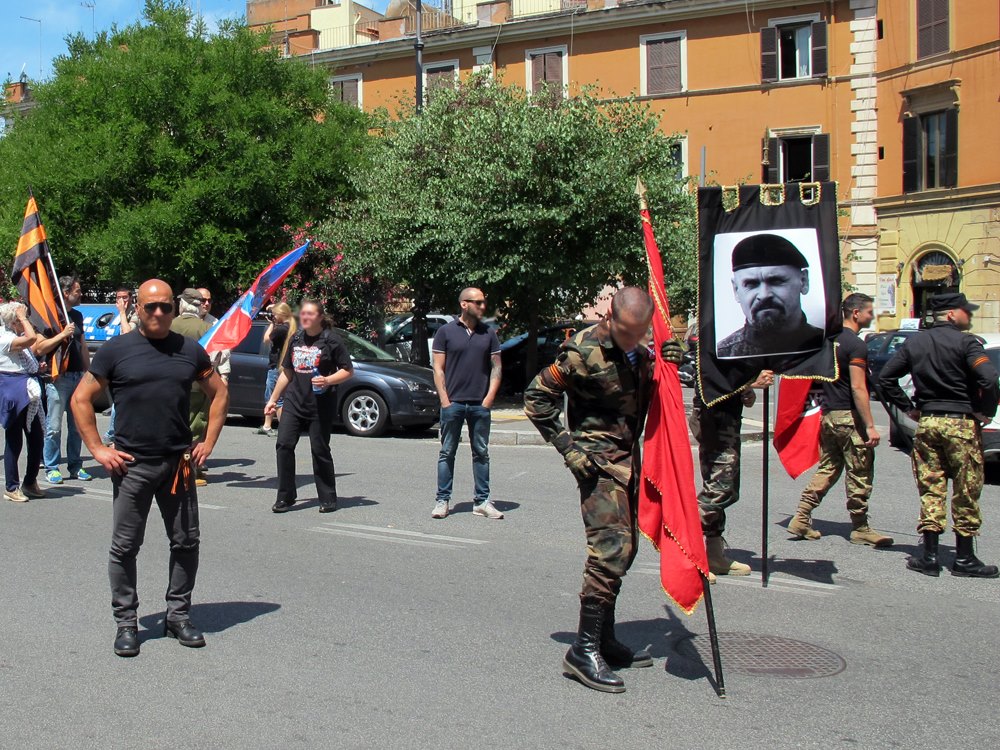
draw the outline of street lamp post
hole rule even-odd
[[[34,18],[30,17],[20,16],[21,19],[37,23],[39,28],[39,80],[42,80],[42,23],[41,19]]]
[[[415,52],[416,69],[415,74],[416,78],[415,83],[415,107],[418,114],[422,111],[423,101],[423,66],[422,55],[424,46],[422,36],[422,0],[415,0],[415,7],[416,19],[414,48]]]

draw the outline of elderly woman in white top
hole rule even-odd
[[[27,317],[25,305],[13,302],[0,305],[0,421],[5,431],[4,465],[5,469],[5,498],[13,502],[26,503],[29,497],[44,497],[37,484],[44,439],[43,415],[40,384],[37,378],[38,362],[31,350],[39,338]],[[27,465],[23,486],[19,479],[18,463],[25,435],[28,437]]]

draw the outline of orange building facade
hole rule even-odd
[[[997,91],[997,60],[946,52],[957,59],[901,76],[897,71],[916,55],[915,43],[899,47],[898,38],[911,31],[917,4],[939,0],[837,0],[809,3],[726,0],[693,0],[619,4],[616,0],[507,0],[475,4],[448,0],[444,6],[424,6],[424,84],[438,85],[488,68],[504,82],[531,90],[542,81],[564,87],[567,97],[590,85],[606,98],[638,96],[660,116],[664,130],[682,136],[681,156],[687,175],[710,183],[836,181],[841,211],[841,251],[846,280],[859,290],[880,297],[880,328],[892,328],[909,315],[913,296],[904,294],[904,271],[897,271],[896,285],[889,288],[887,267],[911,263],[927,244],[914,241],[896,203],[910,205],[912,196],[901,196],[902,140],[899,97],[926,77],[935,81],[950,65],[993,66],[976,112],[961,119],[988,118],[1000,123],[995,96],[991,106],[987,94]],[[308,51],[314,63],[328,68],[335,95],[368,111],[384,107],[394,112],[400,100],[412,101],[415,91],[414,10],[407,0],[394,0],[384,14],[356,18],[354,43]],[[963,2],[963,24],[952,30],[951,49],[967,42],[964,29],[993,39],[967,41],[980,47],[997,43],[996,3],[991,0]],[[959,185],[984,185],[997,180],[996,163],[959,170]],[[967,271],[957,286],[984,302],[987,289],[969,285]],[[261,25],[267,21],[249,8],[276,0],[248,0],[248,21]],[[985,308],[981,320],[996,330],[997,316]],[[984,138],[985,134],[969,126],[962,138]],[[896,229],[880,210],[904,222]],[[965,12],[981,5],[980,20]],[[980,251],[975,242],[966,252]]]

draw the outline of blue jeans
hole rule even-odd
[[[488,446],[491,423],[491,410],[478,404],[453,403],[441,410],[440,424],[441,449],[438,461],[438,477],[437,502],[449,502],[452,494],[455,459],[463,426],[468,423],[473,458],[474,496],[474,504],[479,505],[489,500],[489,459]]]
[[[109,444],[114,443],[115,437],[116,409],[112,403],[109,425],[104,437],[104,443]]]
[[[46,471],[58,470],[62,460],[61,448],[63,415],[65,414],[67,429],[66,458],[70,475],[76,474],[82,467],[81,450],[81,439],[76,427],[72,412],[69,407],[71,397],[83,375],[79,372],[68,372],[61,375],[56,382],[46,384],[47,411],[43,453],[43,460]]]
[[[265,391],[264,398],[265,403],[269,400],[273,392],[280,373],[280,368],[269,368],[266,375]],[[280,409],[283,405],[283,399],[280,399],[276,404]]]

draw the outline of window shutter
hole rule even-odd
[[[344,87],[342,81],[333,81],[330,85],[333,98],[337,101],[342,102],[344,101]]]
[[[776,27],[765,27],[760,29],[761,57],[761,78],[762,82],[770,82],[777,81],[778,75],[778,36]]]
[[[942,173],[942,187],[957,187],[958,129],[958,109],[950,109],[945,112],[945,144],[944,163]]]
[[[556,86],[560,86],[564,85],[562,73],[562,54],[558,52],[545,53],[544,70],[545,80],[551,85]]]
[[[776,184],[782,182],[780,170],[781,155],[780,154],[780,141],[776,138],[768,138],[768,147],[769,163],[766,169],[766,182],[769,184]]]
[[[647,65],[647,94],[653,94],[676,93],[681,91],[681,43],[679,38],[650,41],[646,43]]]
[[[917,192],[920,188],[920,122],[918,117],[913,116],[903,120],[903,193]]]
[[[826,182],[830,180],[830,138],[829,134],[815,134],[812,139],[812,172],[811,181],[818,182]]]
[[[938,54],[946,52],[950,49],[949,36],[949,0],[934,0],[934,14],[932,32],[932,45],[934,50],[934,54]]]
[[[949,39],[949,0],[917,0],[917,57],[921,58],[946,52],[950,48]]]
[[[446,67],[438,67],[430,69],[427,73],[427,90],[433,90],[442,87],[454,87],[455,79],[455,70],[454,66],[448,66]]]
[[[359,101],[359,81],[356,79],[349,79],[342,82],[342,101],[353,106],[357,106]]]
[[[533,91],[542,83],[544,82],[544,55],[537,54],[532,56],[531,60],[532,68],[532,75]]]
[[[828,73],[827,36],[827,24],[823,21],[816,21],[811,24],[811,36],[812,40],[811,59],[811,65],[812,77],[826,77]]]

